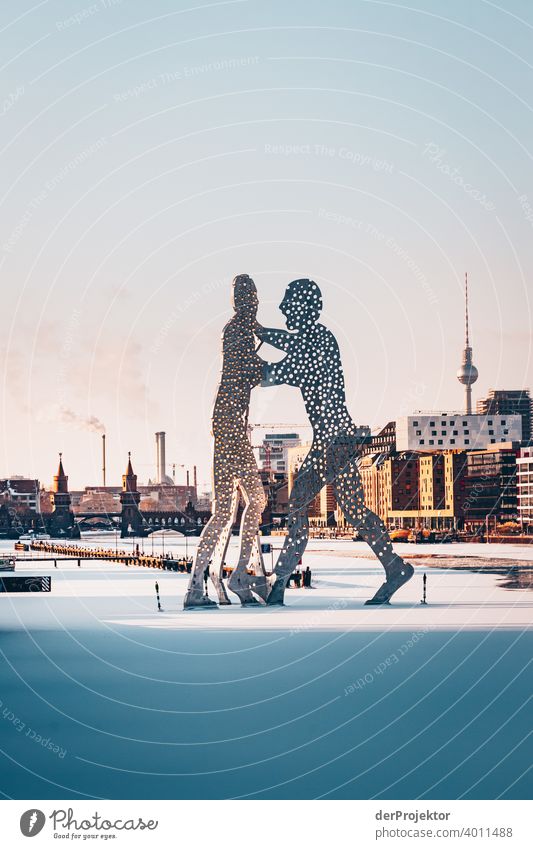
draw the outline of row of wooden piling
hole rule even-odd
[[[169,556],[130,552],[125,551],[100,548],[90,548],[69,543],[61,543],[41,541],[35,541],[30,544],[31,550],[44,553],[64,555],[79,559],[93,559],[104,560],[121,563],[127,566],[141,567],[186,573],[190,573],[192,568],[192,559],[183,557],[178,559]]]

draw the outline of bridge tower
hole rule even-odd
[[[71,508],[71,497],[68,488],[68,477],[65,473],[62,461],[62,453],[60,453],[58,470],[53,479],[51,503],[52,501],[53,511],[48,521],[48,530],[51,535],[56,537],[58,536],[79,537],[79,531],[76,526],[73,512]]]
[[[143,535],[143,527],[142,516],[139,509],[139,505],[141,496],[137,488],[137,477],[134,472],[131,461],[131,453],[128,451],[128,463],[126,471],[122,478],[122,491],[120,497],[120,501],[122,506],[121,513],[121,538],[123,538]]]

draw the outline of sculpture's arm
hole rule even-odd
[[[261,386],[263,387],[276,386],[289,383],[289,374],[290,370],[287,365],[288,356],[284,360],[274,363],[263,361]]]
[[[276,386],[286,384],[295,386],[294,379],[295,363],[298,357],[297,348],[299,339],[298,334],[290,333],[282,330],[268,329],[258,325],[256,334],[260,340],[286,352],[286,356],[279,362],[273,362],[262,361],[262,378],[261,387]]]
[[[272,345],[280,350],[287,351],[291,343],[292,335],[287,331],[279,329],[266,328],[258,324],[257,323],[255,331],[257,337],[264,343]]]

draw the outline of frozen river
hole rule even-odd
[[[237,604],[217,610],[182,611],[187,576],[92,561],[18,566],[20,573],[53,575],[52,594],[0,596],[0,706],[1,792],[13,798],[318,798],[527,798],[531,792],[531,672],[533,593],[525,588],[507,589],[502,574],[438,568],[418,555],[441,554],[455,558],[476,555],[475,568],[502,560],[525,567],[533,554],[527,547],[487,545],[407,547],[417,574],[386,609],[363,606],[382,581],[380,568],[361,543],[314,541],[303,561],[313,572],[313,589],[289,590],[285,609],[243,609]],[[428,606],[420,605],[423,571],[428,575]],[[185,554],[184,539],[165,544],[175,555]],[[159,581],[164,612],[158,614],[153,583]],[[114,536],[93,541],[114,548]]]

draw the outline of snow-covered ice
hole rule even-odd
[[[313,540],[303,562],[312,569],[314,589],[288,590],[286,608],[243,609],[236,603],[227,608],[183,612],[182,603],[188,576],[98,562],[25,564],[16,571],[53,576],[52,595],[1,595],[0,790],[10,798],[236,798],[527,798],[530,794],[531,666],[533,594],[529,589],[505,589],[502,574],[437,568],[427,555],[439,554],[478,566],[503,561],[525,567],[533,558],[533,547],[488,545],[397,546],[415,564],[415,578],[394,597],[391,607],[364,607],[383,579],[381,568],[360,542]],[[428,575],[428,606],[421,606],[423,571]],[[159,581],[164,612],[157,613],[154,582]],[[172,544],[173,552],[183,554],[184,541]]]

